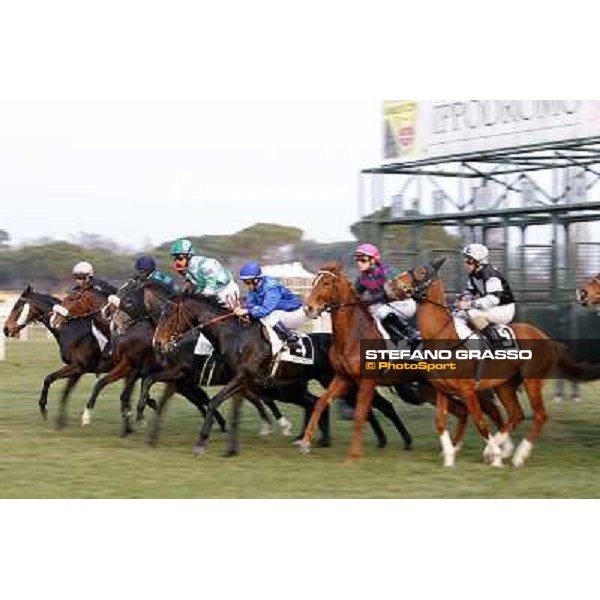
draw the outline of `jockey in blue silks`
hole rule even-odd
[[[240,271],[240,279],[248,286],[249,292],[245,301],[245,308],[239,307],[234,311],[238,316],[249,315],[272,327],[279,338],[292,348],[298,345],[298,336],[290,329],[297,329],[306,319],[300,298],[288,289],[275,278],[263,274],[260,265],[253,262],[244,265]]]

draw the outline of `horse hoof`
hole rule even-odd
[[[456,466],[455,465],[455,455],[453,454],[444,454],[443,466],[447,468]]]
[[[58,417],[55,422],[55,426],[57,430],[61,430],[65,428],[67,424],[66,418],[64,417]]]
[[[134,433],[134,429],[128,424],[127,425],[123,425],[121,428],[120,437],[124,438]]]
[[[221,455],[225,458],[228,458],[236,456],[239,454],[239,451],[235,449],[228,449]]]
[[[263,423],[260,428],[258,435],[261,436],[267,436],[272,434],[272,429],[270,425],[266,423]]]
[[[46,420],[47,420],[48,416],[48,412],[46,408],[42,406],[40,406],[40,413],[43,419]]]
[[[81,425],[84,426],[88,426],[91,422],[91,412],[90,410],[86,408],[83,413],[81,419]]]
[[[413,448],[412,441],[410,441],[404,443],[404,448],[403,446],[404,451],[412,451]]]
[[[292,434],[292,423],[285,417],[281,417],[278,421],[278,423],[280,427],[281,435],[286,436],[291,436]]]
[[[376,446],[378,449],[382,449],[386,447],[388,442],[387,441],[386,439],[380,439],[379,441],[378,439]]]
[[[327,448],[331,447],[331,440],[327,438],[322,438],[318,441],[317,445],[318,447],[323,448]]]
[[[205,453],[207,449],[205,444],[195,444],[192,449],[195,456],[200,456],[204,454],[206,454]]]
[[[301,454],[309,454],[311,451],[311,446],[310,442],[307,442],[303,440],[301,440],[296,444],[298,447],[298,449]]]

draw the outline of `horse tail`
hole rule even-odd
[[[558,370],[563,377],[568,380],[581,382],[592,381],[600,379],[600,363],[591,363],[578,360],[568,353],[567,348],[561,347],[557,364]]]

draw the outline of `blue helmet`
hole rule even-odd
[[[246,264],[241,268],[240,273],[240,277],[242,280],[247,279],[253,279],[262,278],[263,274],[259,263],[251,262]]]
[[[152,271],[156,269],[156,264],[155,259],[151,256],[147,256],[145,255],[138,258],[135,263],[135,269],[139,271]]]

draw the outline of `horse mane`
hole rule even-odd
[[[35,291],[31,289],[26,294],[22,294],[24,298],[30,298],[34,300],[38,300],[47,303],[51,305],[57,304],[61,302],[60,299],[49,294]]]

